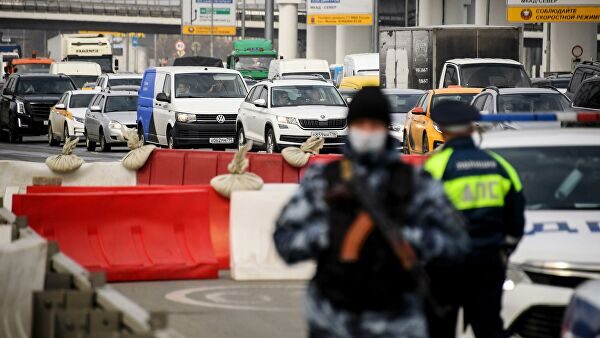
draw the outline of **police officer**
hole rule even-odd
[[[432,155],[423,167],[436,179],[441,180],[448,198],[468,219],[468,231],[471,241],[470,251],[465,258],[459,285],[463,285],[463,291],[460,295],[460,301],[451,312],[442,318],[430,316],[431,322],[432,338],[441,338],[454,337],[458,304],[463,307],[466,322],[470,324],[477,338],[506,337],[500,315],[502,288],[506,273],[506,265],[508,256],[515,248],[523,234],[524,224],[524,200],[520,179],[514,168],[504,159],[494,152],[481,150],[475,145],[471,136],[474,131],[474,122],[479,120],[479,113],[475,108],[458,101],[444,101],[432,108],[431,118],[441,129],[446,142],[441,150]]]
[[[452,206],[445,196],[442,186],[429,175],[403,163],[388,133],[390,114],[387,100],[378,88],[367,87],[356,94],[349,108],[347,120],[349,128],[348,141],[342,159],[326,165],[314,164],[306,173],[298,189],[277,220],[274,241],[279,254],[289,264],[307,260],[316,260],[317,271],[308,288],[305,308],[311,338],[401,337],[427,338],[427,329],[421,296],[416,291],[418,282],[409,274],[397,252],[393,250],[388,237],[391,232],[400,233],[409,244],[399,251],[410,256],[411,252],[418,256],[418,260],[427,261],[441,257],[454,257],[464,254],[468,246],[464,219]],[[384,231],[371,217],[364,196],[368,193],[372,196],[373,205],[381,211],[392,226]],[[357,197],[357,179],[364,186],[361,192],[365,195]]]

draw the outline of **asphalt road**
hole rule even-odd
[[[19,160],[35,162],[44,162],[48,156],[59,154],[62,149],[62,144],[58,147],[52,147],[48,145],[47,136],[39,136],[35,137],[24,137],[22,143],[11,144],[2,142],[0,145],[0,160]],[[118,161],[130,150],[126,147],[115,147],[109,152],[103,153],[98,151],[90,152],[86,150],[84,142],[80,142],[75,150],[75,154],[87,162],[110,161]]]
[[[168,314],[169,326],[188,338],[202,337],[221,338],[235,338],[239,337],[250,338],[303,338],[307,335],[302,312],[302,302],[306,283],[299,281],[255,282],[235,282],[224,275],[218,280],[173,281],[124,283],[112,284],[117,290],[149,311],[164,311]]]

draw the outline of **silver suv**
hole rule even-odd
[[[122,133],[122,127],[136,128],[137,108],[137,103],[138,95],[136,91],[108,91],[97,93],[92,99],[86,111],[84,124],[86,140],[86,147],[88,151],[94,151],[98,142],[102,151],[110,151],[112,145],[125,145],[126,141]]]

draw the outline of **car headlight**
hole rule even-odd
[[[530,279],[520,266],[521,265],[515,264],[509,264],[507,271],[506,278],[502,288],[506,291],[513,290],[517,284],[524,283],[528,283],[526,284],[532,283]]]
[[[81,123],[84,123],[85,122],[85,118],[78,117],[74,116],[72,116],[74,121]]]
[[[298,121],[296,118],[292,117],[277,116],[277,120],[279,123],[283,123],[290,124],[298,125]]]
[[[433,123],[433,126],[436,131],[440,133],[442,133],[442,131],[438,124],[437,123]]]
[[[389,130],[396,132],[402,131],[403,125],[396,123],[391,122],[389,126]]]
[[[192,113],[176,113],[176,120],[179,122],[195,122],[196,120],[196,115]]]
[[[25,108],[24,103],[18,100],[16,100],[17,109],[17,113],[20,114],[25,114]]]
[[[122,124],[117,121],[110,121],[108,125],[110,129],[114,129],[118,130],[122,128]]]

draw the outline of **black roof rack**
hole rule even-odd
[[[542,88],[551,89],[557,92],[561,93],[555,86],[549,85],[543,85],[537,88]]]

